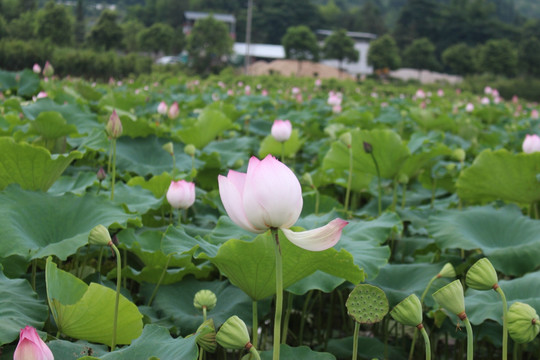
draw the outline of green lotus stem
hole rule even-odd
[[[112,174],[111,193],[111,200],[114,200],[114,192],[116,173],[116,139],[113,138],[112,141],[113,152],[112,157],[113,155],[112,166]]]
[[[397,191],[398,183],[396,179],[394,179],[393,184],[393,198],[391,207],[392,211],[395,211],[396,206],[397,202]]]
[[[285,145],[283,141],[281,144],[281,162],[284,163],[285,153]]]
[[[109,244],[115,253],[116,257],[117,267],[117,279],[116,292],[115,303],[113,323],[113,331],[112,338],[111,351],[114,351],[116,346],[117,330],[118,312],[121,283],[121,268],[122,266],[120,253],[117,247],[111,241]]]
[[[433,276],[428,283],[424,291],[421,296],[420,301],[422,305],[423,303],[428,291],[430,288],[433,282],[439,277],[438,274],[434,276]]]
[[[283,323],[282,334],[281,344],[286,344],[288,329],[289,321],[292,308],[293,299],[294,295],[291,292],[287,293],[287,306]]]
[[[501,297],[503,305],[503,328],[502,349],[502,358],[503,360],[507,360],[507,354],[508,350],[507,345],[508,341],[507,320],[507,312],[508,308],[507,305],[507,301],[504,293],[500,286],[497,286],[496,290],[499,294]]]
[[[207,307],[205,306],[202,307],[203,313],[203,322],[205,322],[207,318]]]
[[[374,163],[376,170],[377,174],[378,186],[378,215],[380,216],[382,212],[382,189],[380,171],[377,160],[376,159],[372,151],[370,154]]]
[[[355,321],[354,335],[353,338],[353,349],[352,360],[356,360],[357,359],[358,349],[358,340],[360,324],[359,323]]]
[[[253,300],[252,303],[252,343],[255,348],[259,347],[258,346],[258,305],[256,300]]]
[[[255,347],[256,346],[252,346],[249,350],[250,354],[256,359],[254,360],[261,360],[260,356],[258,352]]]
[[[37,259],[33,259],[32,262],[32,271],[31,284],[33,291],[36,291],[36,281],[37,263]]]
[[[175,157],[174,153],[171,154],[172,158],[173,165],[172,170],[172,174],[173,180],[177,170],[176,165]]]
[[[279,360],[280,358],[281,321],[282,315],[283,290],[282,267],[282,259],[280,246],[278,228],[271,228],[271,232],[275,240],[275,245],[276,289],[276,305],[274,323],[273,355],[273,360]]]
[[[519,344],[514,342],[513,351],[513,360],[518,360]]]
[[[317,188],[315,188],[315,215],[318,215],[320,202],[320,194]]]
[[[309,303],[310,300],[313,294],[313,290],[310,290],[308,293],[304,302],[301,316],[301,320],[299,332],[299,345],[301,346],[303,342],[303,337],[305,322],[305,320],[307,316],[307,310]]]
[[[413,359],[413,357],[415,349],[415,345],[418,335],[418,328],[415,328],[413,335],[411,346],[408,359],[411,360]],[[420,303],[423,304],[425,298],[430,288],[434,281],[438,278],[438,274],[431,278],[422,294],[420,299]]]
[[[350,198],[350,194],[352,185],[353,165],[353,156],[352,147],[348,145],[349,153],[349,167],[348,172],[349,170],[348,176],[346,192],[344,208],[346,213],[348,210]]]
[[[172,253],[167,256],[167,260],[164,267],[159,279],[148,302],[148,306],[152,306],[151,305],[164,278],[167,271],[168,267],[172,254]],[[206,309],[207,308],[203,307],[204,319],[203,321],[206,321]]]
[[[404,209],[406,204],[406,192],[407,188],[406,184],[403,184],[402,196],[401,209]]]
[[[431,353],[430,340],[428,335],[424,327],[422,326],[420,330],[423,336],[425,344],[425,359],[427,360],[431,360]]]
[[[467,360],[473,360],[473,354],[474,356],[473,348],[474,344],[473,331],[469,320],[466,316],[463,320],[466,326],[467,334]]]
[[[101,247],[100,252],[98,257],[97,266],[97,272],[100,277],[101,275],[101,270],[102,260],[104,249],[105,248]]]
[[[111,167],[112,151],[112,141],[109,145],[109,149],[108,154],[109,154],[107,166],[107,173],[108,175],[111,171]]]

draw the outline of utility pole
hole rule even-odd
[[[252,18],[252,16],[253,0],[248,0],[248,9],[246,27],[246,45],[245,64],[244,62],[245,70],[245,74],[248,75],[248,70],[250,55],[251,32]]]

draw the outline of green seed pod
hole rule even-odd
[[[213,320],[214,319],[208,319],[200,325],[197,331],[197,336],[196,340],[197,344],[207,352],[214,353],[217,347],[215,326]]]
[[[422,323],[422,306],[418,298],[414,293],[406,298],[397,305],[394,308],[390,313],[393,319],[402,324],[412,326],[417,326]]]
[[[239,349],[243,349],[250,344],[250,339],[249,334],[245,323],[236,315],[229,318],[221,327],[216,336],[216,339],[219,344],[226,349],[236,350]]]
[[[455,269],[451,263],[446,263],[441,270],[438,275],[438,277],[441,277],[454,278],[456,275]]]
[[[195,307],[196,308],[200,310],[204,308],[205,306],[207,310],[212,310],[216,305],[217,301],[217,297],[216,296],[212,291],[208,290],[200,290],[195,294],[193,303]]]
[[[462,162],[464,161],[466,157],[466,152],[462,149],[461,148],[453,150],[452,154],[452,158],[460,162]]]
[[[346,302],[348,313],[356,321],[363,324],[371,324],[381,321],[388,312],[388,300],[383,290],[375,286],[367,284],[358,284],[350,294]]]
[[[466,282],[467,286],[477,290],[487,290],[494,289],[494,287],[498,282],[497,274],[493,266],[490,261],[486,258],[482,258],[475,263],[469,270],[466,275]]]
[[[459,280],[456,280],[441,288],[432,295],[436,302],[443,308],[454,314],[459,316],[465,313],[464,294],[462,285]]]
[[[527,304],[519,302],[515,302],[510,307],[507,314],[508,327],[508,331],[513,340],[517,343],[527,343],[533,340],[537,336],[540,331],[540,319],[534,308]]]
[[[184,151],[187,155],[192,156],[194,156],[196,152],[196,148],[193,144],[189,144],[184,147]]]
[[[90,232],[88,238],[88,243],[92,245],[107,245],[111,242],[111,238],[108,229],[104,226],[100,224],[93,228]]]
[[[172,142],[168,142],[161,147],[166,151],[172,156],[174,155],[174,146]]]
[[[352,136],[350,132],[345,132],[347,133],[343,133],[339,138],[341,142],[342,141],[347,147],[351,147],[352,141]]]

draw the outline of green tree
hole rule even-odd
[[[96,48],[102,48],[106,50],[117,48],[121,46],[123,34],[122,28],[117,24],[118,15],[115,11],[107,10],[103,10],[97,22],[91,30],[89,37],[89,43]]]
[[[172,42],[175,34],[174,29],[170,25],[162,23],[156,23],[150,27],[143,30],[139,32],[138,37],[138,46],[140,50],[150,51],[156,54],[162,51],[166,53],[170,51]]]
[[[359,18],[360,26],[360,30],[365,32],[372,33],[379,35],[386,33],[387,31],[384,21],[379,8],[372,0],[368,0],[361,8],[357,15]]]
[[[387,34],[371,42],[368,52],[368,63],[373,66],[375,70],[390,69],[397,69],[401,63],[401,59],[399,55],[399,50],[394,39],[391,35]]]
[[[440,11],[442,6],[434,0],[408,0],[404,7],[402,8],[393,33],[399,47],[403,49],[410,44],[416,39],[426,37],[433,41],[437,41],[438,27],[441,17]]]
[[[442,58],[443,64],[449,68],[452,73],[460,75],[466,75],[471,74],[476,72],[476,59],[474,55],[474,50],[465,43],[460,43],[451,46],[444,50],[442,54]]]
[[[343,61],[346,60],[349,62],[358,61],[359,56],[359,52],[354,48],[354,43],[353,39],[347,36],[346,30],[342,29],[341,30],[335,31],[329,36],[325,39],[323,49],[323,53],[325,58],[330,59],[337,59],[339,62],[339,67],[341,70]]]
[[[138,36],[141,31],[145,29],[144,25],[140,21],[132,19],[125,22],[121,25],[123,33],[123,39],[122,44],[124,49],[128,52],[133,52],[139,50],[138,43]]]
[[[340,19],[342,18],[342,10],[336,5],[334,0],[330,0],[325,4],[318,7],[319,12],[324,26],[332,28],[339,26]]]
[[[85,26],[84,9],[84,5],[83,0],[77,0],[77,3],[75,11],[76,16],[75,29],[75,40],[77,44],[81,44],[84,42],[85,38]]]
[[[515,75],[517,68],[517,60],[518,62],[517,54],[511,42],[507,39],[490,39],[481,47],[479,59],[480,70],[484,72],[509,76]]]
[[[21,14],[25,12],[31,11],[35,11],[37,8],[37,1],[35,0],[18,0],[18,10]]]
[[[299,73],[301,68],[301,64],[303,60],[309,60],[318,61],[319,57],[319,46],[314,33],[306,26],[302,25],[299,26],[289,27],[285,35],[282,40],[282,44],[285,50],[286,58],[298,60],[298,68],[297,72]]]
[[[46,3],[44,8],[39,11],[37,18],[37,36],[42,39],[50,39],[53,44],[60,45],[71,45],[73,42],[73,20],[67,8],[62,5],[58,5],[52,0],[51,0]]]
[[[19,39],[24,40],[31,40],[35,38],[36,32],[36,23],[34,13],[30,12],[25,12],[17,18],[12,20],[8,25],[8,30],[10,37]]]
[[[1,14],[0,17],[0,39],[7,37],[8,37],[8,28],[5,20]]]
[[[421,38],[413,41],[410,45],[406,47],[403,56],[403,62],[405,66],[413,68],[419,70],[440,70],[440,65],[435,56],[435,47],[429,39],[425,38]]]
[[[165,23],[176,29],[180,27],[184,23],[184,18],[183,13],[187,10],[189,5],[189,1],[185,0],[156,0],[156,15],[155,22],[160,22]]]
[[[206,74],[219,72],[225,66],[228,57],[232,52],[233,39],[229,36],[229,31],[226,24],[217,20],[213,16],[208,17],[197,21],[187,39],[187,51],[189,55],[189,64],[198,74]]]
[[[540,41],[536,37],[532,37],[524,40],[520,45],[518,52],[518,63],[521,69],[524,73],[529,74],[535,76],[540,76]]]

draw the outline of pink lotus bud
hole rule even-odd
[[[437,94],[439,97],[443,97],[444,95],[444,91],[442,89],[438,89]]]
[[[228,97],[229,96],[233,96],[234,95],[234,91],[231,89],[230,88],[227,92]]]
[[[36,63],[34,64],[32,69],[34,73],[38,74],[41,73],[41,68],[39,64]]]
[[[483,97],[481,100],[481,104],[485,105],[489,105],[490,103],[490,99],[487,97]]]
[[[166,195],[166,197],[170,205],[174,208],[179,209],[179,208],[186,209],[193,205],[195,198],[195,184],[184,180],[180,180],[178,181],[172,181]]]
[[[263,89],[261,93],[263,97],[264,96],[268,96],[268,91],[265,89]]]
[[[495,97],[499,97],[499,93],[497,89],[493,89],[492,92],[492,96]]]
[[[290,137],[292,132],[292,126],[289,120],[282,120],[278,119],[274,121],[274,122],[271,129],[271,133],[274,138],[275,139],[279,142],[283,142],[287,141]]]
[[[168,115],[170,119],[174,119],[178,117],[179,113],[179,109],[178,102],[175,101],[171,106],[169,109],[168,114]]]
[[[341,93],[335,93],[331,91],[328,98],[327,103],[332,106],[341,105],[342,100],[342,96]]]
[[[531,118],[534,119],[538,119],[539,117],[539,113],[537,109],[533,109],[531,112]]]
[[[291,90],[292,94],[294,94],[295,95],[300,93],[300,89],[297,87],[293,87]]]
[[[96,175],[98,180],[101,182],[101,181],[105,180],[107,175],[103,167],[102,168],[101,166]]]
[[[47,77],[51,77],[54,73],[54,69],[51,64],[47,61],[46,62],[43,69],[43,75]]]
[[[168,108],[167,104],[163,101],[161,101],[158,106],[157,108],[157,112],[162,115],[163,115],[167,114]]]
[[[244,89],[245,95],[251,95],[251,87],[248,85],[246,85]]]
[[[415,97],[419,99],[424,99],[426,96],[425,92],[421,89],[418,89],[415,94]]]
[[[315,81],[315,85],[316,87],[320,87],[322,83],[321,79],[316,79]]]
[[[466,112],[472,112],[474,109],[474,105],[472,103],[468,103],[465,108]]]
[[[106,126],[106,130],[109,137],[115,139],[121,136],[121,135],[123,131],[121,120],[114,109]]]
[[[20,336],[18,344],[13,356],[13,360],[54,360],[54,357],[51,351],[39,336],[35,328],[28,326],[20,330]]]
[[[522,147],[524,153],[529,153],[540,152],[540,138],[539,136],[535,134],[531,135],[527,134],[523,142]]]
[[[513,103],[516,104],[517,104],[519,100],[517,95],[513,95],[512,100]]]
[[[38,99],[48,97],[47,93],[44,91],[40,91],[37,96]]]
[[[219,87],[224,88],[225,88],[225,84],[221,81],[219,81],[218,84]]]
[[[493,93],[491,92],[493,91],[491,87],[490,86],[486,86],[484,89],[484,94],[488,95]]]

